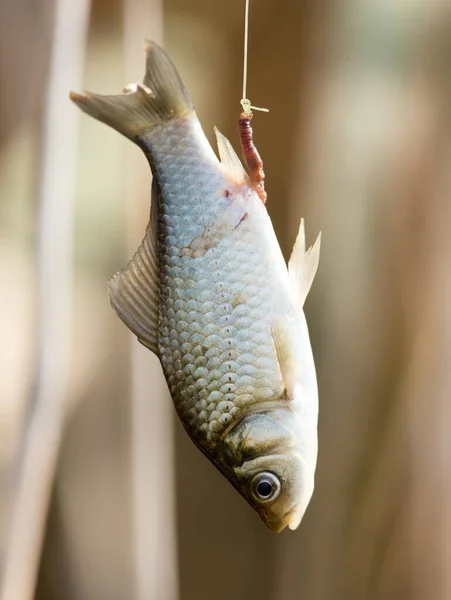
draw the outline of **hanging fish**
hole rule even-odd
[[[128,86],[122,95],[107,96],[71,93],[71,99],[85,112],[120,132],[141,147],[148,159],[153,175],[151,213],[144,240],[126,269],[116,274],[109,282],[110,301],[115,312],[142,343],[159,357],[178,415],[193,441],[257,512],[269,529],[279,532],[286,526],[296,529],[312,496],[317,455],[317,385],[315,369],[303,305],[319,264],[320,239],[306,252],[303,221],[287,268],[262,198],[261,178],[247,174],[228,140],[216,129],[220,162],[209,144],[183,84],[172,62],[157,44],[146,42],[146,72],[143,83]]]

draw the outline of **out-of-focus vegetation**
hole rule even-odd
[[[42,600],[230,600],[446,600],[450,598],[451,501],[451,303],[451,114],[450,75],[451,3],[447,0],[374,1],[336,0],[325,5],[311,0],[252,0],[248,92],[254,104],[270,107],[270,114],[254,116],[254,137],[265,163],[269,210],[285,256],[290,252],[301,216],[305,216],[308,242],[322,229],[322,257],[306,308],[320,383],[319,458],[315,494],[298,531],[272,535],[213,467],[195,449],[175,417],[157,361],[134,341],[109,307],[105,281],[127,261],[145,230],[150,194],[150,172],[139,150],[110,129],[84,116],[76,115],[79,134],[73,230],[69,347],[61,349],[69,359],[67,390],[61,399],[64,416],[42,552],[38,548],[37,599]],[[0,261],[2,276],[0,322],[0,537],[1,578],[11,544],[10,526],[17,503],[17,478],[35,399],[39,270],[37,266],[43,155],[53,141],[45,137],[50,89],[56,84],[51,52],[59,0],[3,0],[0,7]],[[161,41],[179,68],[211,142],[214,124],[238,146],[236,121],[240,108],[244,1],[172,0],[92,0],[82,83],[74,71],[72,86],[111,94],[144,74],[143,37]],[[59,137],[76,144],[71,129]],[[63,79],[71,81],[70,61]],[[29,600],[25,596],[0,600]]]

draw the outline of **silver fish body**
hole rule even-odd
[[[217,131],[221,163],[209,144],[176,71],[164,52],[152,43],[147,45],[147,69],[144,85],[130,87],[124,96],[71,96],[83,110],[121,131],[141,146],[149,160],[154,177],[151,219],[143,243],[126,270],[114,276],[109,285],[112,307],[142,342],[159,356],[177,413],[194,442],[261,516],[270,530],[279,531],[288,525],[293,529],[298,526],[313,491],[317,449],[317,424],[318,404],[315,368],[302,305],[315,274],[319,256],[319,241],[306,253],[303,223],[287,270],[267,211],[227,140]]]

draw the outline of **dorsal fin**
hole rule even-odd
[[[158,353],[157,341],[158,337],[159,303],[159,283],[158,279],[159,275],[155,228],[151,218],[142,243],[125,270],[115,274],[108,283],[111,306],[125,324],[137,337],[140,342],[156,354]]]
[[[320,253],[321,237],[320,232],[314,245],[306,251],[304,219],[301,219],[299,230],[288,265],[289,277],[292,289],[296,297],[296,301],[301,308],[303,306],[312,284],[318,267]]]
[[[215,126],[214,129],[217,141],[218,149],[221,162],[235,181],[239,183],[247,182],[249,178],[239,158],[230,142]]]

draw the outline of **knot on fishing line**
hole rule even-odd
[[[269,112],[269,109],[261,107],[253,106],[250,101],[250,100],[246,98],[242,98],[240,102],[241,105],[243,109],[243,115],[246,117],[251,118],[253,115],[253,110],[264,112]]]
[[[245,98],[241,99],[240,103],[243,109],[243,114],[247,117],[251,117],[252,115],[252,108],[250,100],[249,100]]]

